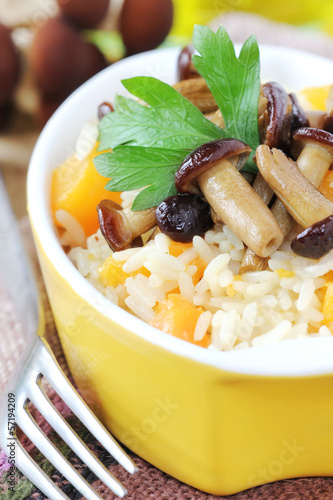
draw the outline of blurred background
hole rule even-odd
[[[207,24],[215,29],[221,23],[225,26],[234,42],[243,42],[250,34],[255,33],[260,43],[276,43],[303,49],[333,58],[333,0],[281,0],[277,1],[247,0],[36,0],[0,0],[0,165],[16,214],[20,218],[26,213],[25,182],[27,168],[32,149],[41,130],[51,115],[70,93],[92,76],[109,65],[125,57],[164,45],[176,45],[182,47],[190,43],[194,24]]]

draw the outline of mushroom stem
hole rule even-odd
[[[265,179],[272,188],[287,210],[290,214],[302,228],[306,228],[319,221],[333,214],[333,204],[315,188],[311,182],[302,174],[295,162],[290,159],[281,151],[273,148],[271,152],[268,146],[262,145],[257,148],[256,156],[258,168]]]
[[[299,169],[302,173],[315,187],[319,187],[323,180],[332,162],[332,156],[330,152],[319,144],[309,143],[303,149],[298,157],[296,162]]]
[[[156,223],[155,211],[156,207],[151,208],[139,211],[132,211],[129,206],[121,210],[114,203],[109,200],[102,200],[97,208],[100,227],[101,231],[107,242],[112,250],[117,251],[128,248],[135,239],[154,227]]]
[[[223,160],[214,166],[198,175],[197,183],[200,189],[214,211],[218,214],[219,218],[233,230],[244,242],[249,247],[258,255],[262,257],[267,257],[279,247],[283,239],[282,233],[278,225],[267,206],[263,202],[260,197],[238,171],[229,160]]]
[[[205,115],[207,119],[213,123],[221,128],[225,129],[225,123],[221,112],[220,109],[215,110],[217,111],[211,112]]]
[[[183,80],[177,83],[173,86],[181,95],[187,99],[194,105],[203,113],[208,113],[217,110],[217,104],[204,79],[200,77],[201,78],[194,78]]]

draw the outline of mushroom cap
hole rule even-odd
[[[192,62],[192,56],[194,53],[194,49],[193,45],[186,45],[181,51],[178,58],[177,71],[178,82],[179,81],[192,78],[199,77],[199,75]]]
[[[301,107],[298,101],[297,96],[293,93],[288,94],[292,104],[291,128],[291,133],[300,128],[307,127],[309,127],[309,121],[304,111]]]
[[[187,192],[198,193],[195,183],[196,177],[201,173],[221,162],[227,159],[232,159],[236,160],[236,168],[239,170],[244,166],[252,150],[250,146],[237,139],[228,138],[226,139],[220,139],[203,144],[190,153],[184,160],[175,175],[175,185],[178,192]]]
[[[293,153],[296,153],[296,158],[306,144],[316,144],[321,146],[328,150],[333,155],[333,134],[327,131],[320,129],[309,127],[305,127],[298,129],[294,132],[292,137],[293,141]]]
[[[271,148],[274,147],[281,149],[288,145],[290,138],[292,114],[292,102],[287,93],[281,85],[275,82],[268,82],[263,85],[263,94],[267,101],[267,124],[264,128],[264,133],[261,138],[261,143],[266,144]]]

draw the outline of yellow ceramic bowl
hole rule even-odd
[[[256,485],[284,478],[314,475],[333,475],[333,338],[304,339],[285,341],[280,344],[231,352],[213,352],[190,344],[159,331],[112,304],[90,285],[73,266],[58,243],[50,213],[49,201],[51,171],[71,153],[82,125],[96,115],[97,106],[104,100],[113,100],[115,92],[122,92],[120,78],[145,74],[156,76],[172,84],[175,79],[178,50],[168,49],[139,55],[115,64],[85,84],[64,103],[48,123],[39,140],[31,161],[28,182],[29,213],[42,269],[61,341],[72,373],[86,400],[115,436],[132,450],[157,467],[183,481],[210,493],[231,494]],[[333,83],[333,63],[315,56],[282,48],[261,47],[262,79],[276,79],[290,89]]]

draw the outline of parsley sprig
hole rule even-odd
[[[225,131],[207,120],[199,110],[173,88],[153,77],[138,77],[122,80],[124,87],[133,95],[146,103],[145,105],[123,96],[117,96],[114,103],[115,111],[105,116],[101,121],[99,127],[100,150],[112,148],[113,152],[100,154],[93,160],[99,173],[111,179],[105,187],[111,191],[123,191],[144,188],[137,196],[131,210],[140,210],[156,206],[167,197],[176,193],[174,185],[174,174],[188,153],[202,144],[222,137],[235,137],[247,143],[254,149],[259,145],[257,110],[260,87],[259,68],[259,52],[255,37],[251,37],[244,43],[239,58],[236,57],[233,45],[223,26],[215,33],[205,26],[195,26],[193,41],[199,55],[192,57],[198,71],[206,81],[223,115],[226,125]],[[251,159],[244,168],[251,171],[256,169]]]
[[[260,89],[260,68],[259,49],[254,35],[250,36],[245,42],[237,59],[233,44],[225,29],[221,25],[216,34],[206,26],[195,26],[193,38],[195,48],[200,55],[193,55],[193,62],[197,70],[205,80],[215,99],[224,119],[228,137],[234,137],[246,142],[254,151],[259,144],[258,119],[258,104]],[[251,158],[243,169],[257,173],[258,169]]]

